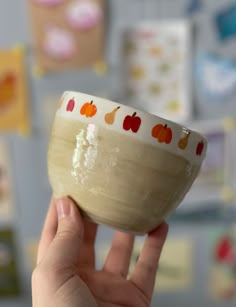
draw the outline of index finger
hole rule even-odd
[[[47,215],[45,221],[41,236],[41,237],[38,249],[37,260],[37,264],[40,262],[44,255],[48,247],[54,238],[56,234],[57,230],[58,222],[56,207],[54,198],[52,199],[50,203]]]

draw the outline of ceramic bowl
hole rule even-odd
[[[54,193],[54,197],[69,196],[76,202],[86,217],[99,224],[103,224],[120,230],[136,234],[145,234],[160,224],[181,202],[193,183],[198,174],[206,153],[207,143],[206,139],[200,134],[175,123],[130,107],[90,95],[68,91],[63,94],[57,110],[51,136],[48,155],[48,165],[49,179]]]

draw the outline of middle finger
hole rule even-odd
[[[103,270],[117,274],[121,275],[126,278],[129,270],[130,261],[133,249],[134,241],[134,236],[132,235],[117,231],[115,234],[112,244],[112,246],[109,252],[104,265]]]
[[[84,220],[84,237],[82,245],[81,253],[78,261],[78,265],[79,269],[87,267],[94,268],[95,266],[95,244],[97,232],[98,225],[88,220]]]

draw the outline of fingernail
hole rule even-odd
[[[65,218],[65,217],[70,215],[70,211],[71,207],[70,202],[69,200],[65,198],[61,198],[56,201],[56,205],[58,217],[58,219],[62,219]]]

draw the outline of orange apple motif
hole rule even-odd
[[[73,112],[75,105],[75,101],[73,97],[72,100],[71,98],[67,104],[66,111],[69,112]]]
[[[93,104],[93,100],[90,102],[88,102],[84,103],[80,110],[80,114],[87,117],[92,117],[97,113],[97,109],[96,105]]]
[[[159,124],[155,126],[154,126],[152,130],[152,137],[156,138],[160,143],[163,143],[170,144],[172,139],[172,132],[171,128],[170,128],[166,125]]]
[[[137,133],[140,127],[141,123],[141,118],[137,116],[136,117],[136,112],[134,112],[132,116],[129,115],[125,117],[123,124],[123,129],[127,131],[132,130],[132,132]]]

